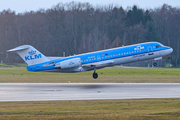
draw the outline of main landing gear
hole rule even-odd
[[[93,76],[94,79],[97,79],[98,78],[98,74],[96,72],[96,68],[94,68],[94,72],[92,76]]]
[[[94,79],[97,79],[98,77],[98,75],[95,71],[92,76],[93,76]]]

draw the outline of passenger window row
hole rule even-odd
[[[111,55],[105,54],[105,58],[104,56],[100,57],[100,59],[112,57],[113,55],[113,57],[118,56],[129,54],[139,52],[141,52],[141,50],[137,51],[135,51],[122,53],[116,54]],[[97,59],[95,58],[91,59],[88,59],[84,60],[85,63],[87,61],[92,61]],[[83,62],[83,61],[82,61],[82,62]]]

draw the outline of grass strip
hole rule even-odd
[[[142,68],[136,69],[127,69],[116,67],[97,70],[99,76],[97,80],[93,80],[92,75],[93,71],[84,72],[76,73],[58,73],[38,72],[30,72],[25,69],[27,68],[21,67],[22,68],[16,67],[18,68],[1,68],[0,71],[0,83],[69,83],[67,82],[76,83],[180,83],[180,69],[170,68],[146,68],[140,69]]]
[[[0,119],[4,120],[5,119],[17,119],[19,120],[24,119],[28,120],[35,119],[41,119],[45,120],[50,119],[68,119],[72,120],[76,119],[78,120],[85,119],[89,120],[98,119],[109,119],[113,120],[120,119],[131,119],[135,120],[154,119],[160,119],[158,120],[165,119],[180,119],[180,99],[136,99],[134,100],[98,100],[88,101],[90,100],[82,101],[56,101],[34,102],[0,102]]]

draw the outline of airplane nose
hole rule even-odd
[[[173,52],[173,49],[171,47],[169,50],[169,54]]]

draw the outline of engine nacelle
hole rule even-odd
[[[67,60],[54,64],[56,65],[54,65],[55,67],[56,68],[64,69],[69,68],[77,67],[81,66],[81,59],[79,58],[75,58]]]

